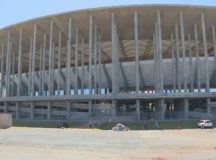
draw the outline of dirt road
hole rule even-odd
[[[91,130],[87,129],[53,129],[31,128],[14,128],[16,127],[5,130],[0,130],[0,160],[56,160],[102,160],[100,159],[118,160],[122,159],[127,160],[183,160],[216,160],[216,129],[209,129],[203,130],[199,129],[187,130],[175,130],[153,131],[132,131],[122,132],[104,131],[95,129]]]

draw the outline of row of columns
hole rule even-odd
[[[173,68],[173,89],[178,88],[179,93],[183,84],[184,92],[187,92],[187,78],[186,71],[185,38],[183,13],[180,12],[179,20],[181,42],[179,39],[179,28],[177,23],[175,26],[175,41],[172,33],[171,37],[172,59],[174,67]],[[97,87],[102,82],[97,82],[98,68],[97,67],[99,60],[101,64],[101,59],[98,60],[99,56],[98,45],[97,26],[93,26],[93,17],[90,15],[89,22],[89,91],[92,95],[93,78],[94,76],[94,89],[96,94],[98,90]],[[162,60],[162,37],[161,26],[160,13],[158,10],[157,15],[157,20],[155,24],[154,44],[155,52],[154,56],[155,66],[155,92],[162,92],[164,87],[163,81]],[[114,12],[112,15],[112,22],[111,26],[112,30],[111,36],[112,40],[112,92],[114,95],[119,92],[118,72],[119,65],[118,46],[118,38],[116,18]],[[30,41],[29,64],[29,81],[28,88],[29,96],[34,96],[35,90],[35,63],[37,35],[37,25],[34,25],[33,34]],[[54,23],[52,20],[50,23],[49,48],[49,62],[48,85],[49,94],[54,95],[54,53],[55,43],[53,43],[53,29]],[[70,96],[71,84],[71,55],[72,33],[72,18],[69,18],[66,63],[67,76],[66,77],[66,94]],[[136,85],[136,93],[138,93],[140,84],[138,39],[138,15],[136,11],[134,14],[134,27],[135,57]],[[208,54],[207,43],[204,14],[201,14],[201,25],[203,41],[204,61],[205,72],[206,88],[207,93],[210,90],[208,64]],[[12,48],[11,35],[9,32],[8,34],[6,62],[5,73],[5,80],[6,96],[10,96],[9,86],[10,88],[11,60]],[[21,96],[22,82],[22,58],[23,36],[23,30],[20,28],[19,35],[18,60],[18,69],[17,96]],[[46,38],[44,34],[43,47],[40,48],[42,56],[40,58],[40,71],[44,71],[40,76],[40,81],[39,90],[44,92],[45,78],[44,72],[45,68]],[[200,77],[199,43],[198,40],[197,26],[194,24],[194,35],[196,52],[197,86],[198,90],[201,90]],[[75,36],[75,82],[74,86],[76,94],[78,91],[78,75],[77,71],[78,65],[79,29],[76,27]],[[58,75],[61,71],[61,32],[59,32],[58,59]],[[214,53],[215,51],[215,34],[214,27],[212,27],[212,31],[214,47]],[[180,74],[180,50],[182,57],[182,69],[183,75]],[[60,86],[60,77],[58,76],[57,90],[59,94]],[[192,56],[190,48],[189,47],[189,56],[191,63]],[[93,74],[92,61],[94,56],[94,72]],[[190,47],[191,38],[189,34],[188,39]],[[85,40],[82,40],[82,47],[86,47],[83,44]],[[1,83],[1,91],[3,87],[3,80]],[[6,51],[2,47],[2,53]],[[4,59],[4,55],[2,54],[2,62]],[[4,73],[2,64],[1,71]],[[181,82],[181,76],[183,77],[183,82]],[[193,83],[192,79],[189,84]],[[82,50],[82,57],[84,56]],[[82,61],[82,68],[84,64]],[[84,58],[81,59],[84,61]]]
[[[190,72],[189,82],[187,82],[186,67],[186,56],[185,52],[186,48],[185,46],[184,25],[183,14],[181,11],[180,16],[180,25],[176,24],[175,27],[175,41],[172,33],[171,36],[171,56],[172,62],[173,88],[174,92],[181,92],[183,86],[184,93],[185,92],[189,92],[187,91],[193,92],[196,83],[196,87],[198,90],[198,92],[201,92],[201,88],[200,57],[200,52],[198,32],[197,26],[195,23],[194,28],[194,40],[195,44],[194,49],[195,47],[196,65],[196,78],[194,79],[193,74],[192,48],[191,43],[191,36],[189,33],[188,38],[188,45],[189,67],[189,74]],[[205,87],[206,92],[210,92],[210,79],[209,75],[208,58],[207,37],[206,38],[205,18],[203,12],[201,15],[202,43],[203,41],[204,62]],[[214,53],[214,64],[216,64],[216,54],[215,35],[215,30],[213,25],[212,28],[213,47]],[[180,27],[180,35],[181,41],[179,41],[179,25]],[[214,72],[216,72],[216,65],[214,67]],[[180,71],[182,67],[182,73],[181,75]],[[196,81],[195,85],[193,80],[196,80]],[[182,58],[181,59],[180,52],[182,56]],[[183,81],[180,80],[183,79]]]
[[[173,88],[178,90],[180,93],[182,84],[181,80],[181,76],[183,76],[183,87],[185,92],[187,92],[187,85],[185,67],[186,61],[185,48],[184,21],[182,12],[179,13],[179,25],[175,24],[175,44],[174,41],[174,36],[171,34],[172,59],[174,67],[173,72],[174,77],[173,80]],[[88,65],[89,69],[89,86],[88,86],[90,94],[93,94],[93,86],[95,93],[97,93],[98,83],[101,88],[101,79],[97,82],[98,68],[101,74],[101,56],[100,45],[98,45],[98,38],[97,26],[93,24],[93,18],[90,14],[89,21],[89,61]],[[72,37],[75,36],[75,85],[74,83],[75,94],[78,94],[78,69],[79,37],[79,29],[75,28],[75,34],[73,35],[72,31],[75,25],[71,18],[69,18],[68,27],[66,61],[66,94],[70,96],[71,88],[71,53]],[[162,59],[162,37],[160,11],[157,11],[157,19],[155,24],[154,43],[155,79],[155,92],[163,92],[164,88],[163,80]],[[112,41],[112,94],[115,96],[119,91],[119,81],[118,77],[119,63],[119,48],[118,43],[119,39],[117,27],[116,17],[114,13],[112,13],[111,27],[112,31],[111,33]],[[35,90],[35,60],[37,45],[37,33],[38,27],[34,24],[33,33],[30,41],[29,60],[29,77],[28,90],[29,96],[34,96]],[[54,22],[50,21],[49,48],[48,85],[49,95],[54,95],[54,64],[55,44],[53,41],[53,34]],[[136,11],[134,14],[134,26],[135,60],[136,82],[136,94],[138,94],[140,89],[139,56],[138,43],[139,39],[138,22],[138,15]],[[10,96],[10,86],[11,82],[10,77],[11,73],[12,53],[12,45],[10,31],[7,36],[6,59],[5,76],[6,74],[5,80],[6,96]],[[209,82],[208,61],[207,38],[206,39],[205,19],[204,14],[201,14],[201,23],[205,64],[206,91],[209,92],[210,88]],[[47,35],[44,33],[43,43],[40,49],[40,83],[39,91],[45,91],[45,69],[46,47]],[[22,84],[22,66],[23,30],[20,28],[19,35],[18,66],[17,96],[21,96]],[[199,91],[201,90],[200,77],[199,44],[198,39],[197,26],[194,24],[194,35],[196,50],[197,80],[197,84]],[[58,75],[61,71],[61,38],[61,32],[59,32],[58,53]],[[82,38],[82,79],[84,76],[84,60],[85,40]],[[183,75],[181,75],[180,72],[180,47],[183,60]],[[1,72],[4,73],[4,47],[2,47],[2,53]],[[214,45],[214,50],[216,50],[215,34],[214,27],[212,28]],[[57,86],[58,94],[60,94],[60,76],[58,76],[58,84]],[[140,109],[140,100],[136,99],[137,109],[137,114]],[[116,101],[113,101],[113,113],[116,109]],[[192,55],[190,49],[189,52],[190,60],[192,63]],[[1,85],[1,93],[4,84],[2,80]],[[92,105],[92,101],[89,101],[90,111]],[[191,90],[193,87],[193,80],[191,80]],[[84,89],[84,85],[82,81],[81,89]],[[180,29],[180,42],[179,39],[179,27]],[[190,71],[192,71],[192,66],[190,66]],[[188,38],[190,42],[192,38]],[[215,65],[216,63],[216,55],[215,57]],[[91,61],[94,57],[94,62]],[[99,63],[99,68],[96,67]]]

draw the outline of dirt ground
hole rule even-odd
[[[6,130],[0,130],[0,160],[76,160],[120,160],[197,160],[216,160],[216,129],[187,129],[183,130],[143,131],[130,131],[122,132],[106,131],[94,129],[93,130],[87,129],[53,129],[31,128],[18,128],[14,127]]]

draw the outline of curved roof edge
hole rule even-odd
[[[11,27],[18,25],[22,25],[21,24],[30,22],[35,21],[42,19],[48,18],[54,16],[60,16],[66,14],[72,14],[78,12],[85,12],[97,10],[103,10],[110,9],[121,8],[138,7],[182,7],[187,8],[191,7],[196,8],[203,8],[208,9],[216,8],[216,6],[212,6],[198,5],[194,5],[176,4],[132,4],[128,5],[124,5],[112,6],[101,7],[85,9],[81,9],[69,11],[56,13],[55,14],[51,14],[30,19],[21,21],[22,22],[15,23],[2,28],[0,28],[0,31],[2,31],[10,28]]]

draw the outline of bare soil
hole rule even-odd
[[[0,160],[79,160],[122,160],[120,159],[127,160],[216,160],[216,129],[195,129],[173,130],[130,131],[120,132],[108,131],[93,129],[55,129],[33,128],[22,128],[15,127],[5,130],[0,130]]]

